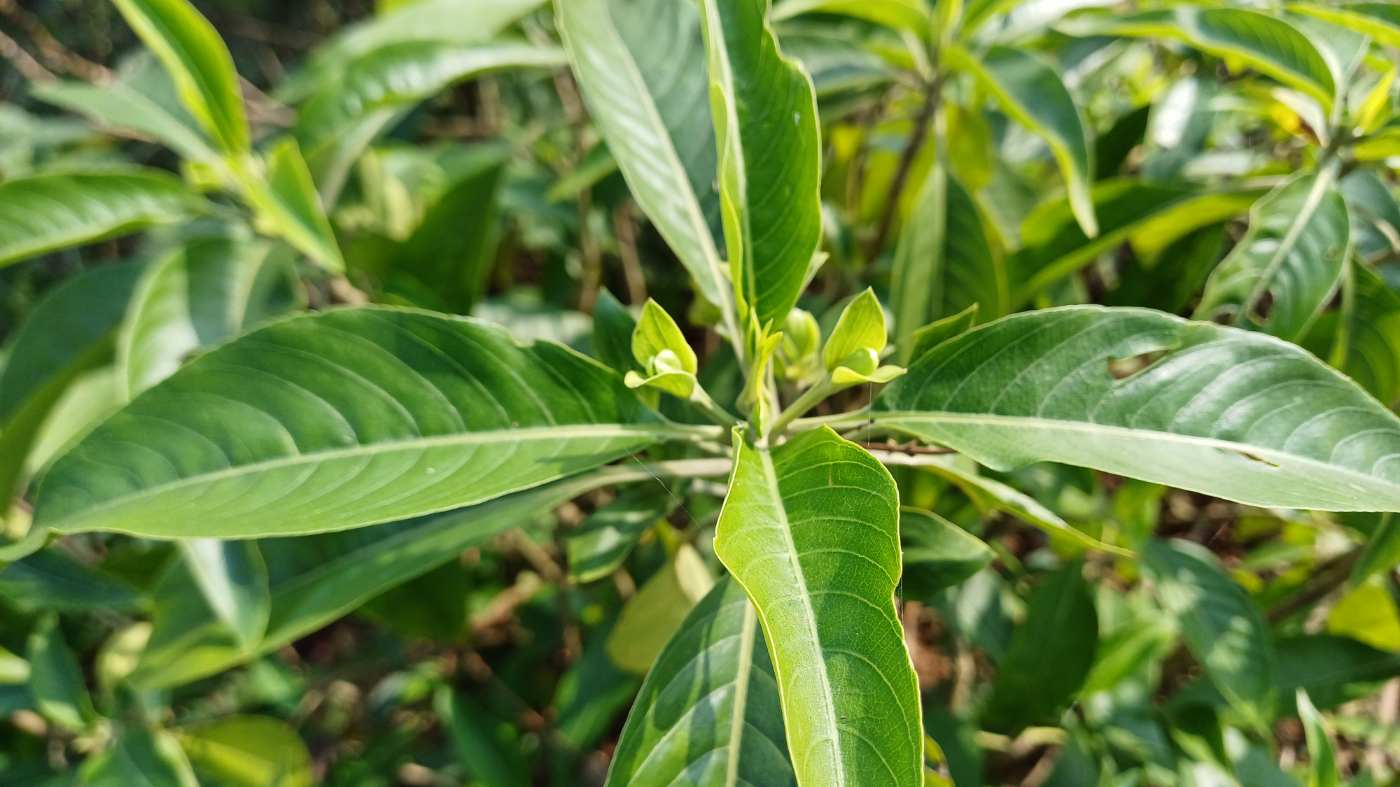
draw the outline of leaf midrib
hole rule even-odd
[[[296,454],[242,465],[237,465],[152,486],[133,493],[108,499],[46,527],[62,530],[64,522],[83,519],[94,507],[111,508],[131,501],[165,493],[176,489],[307,464],[361,456],[496,442],[524,442],[567,438],[649,436],[660,438],[675,436],[674,430],[664,426],[616,425],[539,426],[515,429],[498,429],[364,444],[343,448]]]
[[[1271,457],[1314,466],[1351,476],[1368,483],[1381,483],[1394,487],[1400,494],[1400,483],[1379,476],[1363,474],[1354,469],[1266,446],[1158,430],[1138,429],[1108,424],[1090,423],[1029,416],[1006,416],[935,411],[890,411],[869,412],[868,418],[876,422],[902,420],[978,424],[1011,428],[1025,428],[1028,424],[1040,428],[1079,432],[1106,432],[1140,439],[1145,435],[1152,439],[1237,452],[1244,452],[1267,458]]]
[[[802,609],[811,636],[810,647],[813,651],[808,661],[821,684],[817,695],[822,699],[821,708],[824,729],[828,731],[833,749],[836,787],[844,787],[846,783],[841,746],[833,703],[833,693],[811,598],[792,534],[791,527],[770,452],[766,450],[757,450],[763,470],[765,483],[773,497],[775,510],[780,520],[778,527],[797,582]],[[774,670],[781,670],[778,660],[774,659]],[[756,614],[763,615],[757,604],[753,604]]]

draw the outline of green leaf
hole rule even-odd
[[[1091,140],[1074,100],[1053,67],[1038,56],[1021,49],[996,46],[977,56],[959,46],[955,46],[947,52],[951,67],[971,73],[997,100],[1007,114],[1045,140],[1064,178],[1069,201],[1076,219],[1086,235],[1092,237],[1098,235],[1098,226],[1089,189],[1093,181]]]
[[[1031,594],[1024,622],[1015,629],[1006,655],[1000,662],[984,717],[993,729],[1018,730],[1027,725],[1055,721],[1055,714],[1065,708],[1084,683],[1094,662],[1098,638],[1098,619],[1092,595],[1078,563],[1073,563],[1046,578]]]
[[[349,129],[369,116],[410,106],[441,92],[459,81],[496,70],[527,67],[549,68],[564,65],[564,55],[559,49],[514,42],[501,42],[470,46],[447,42],[415,41],[384,47],[348,64],[343,74],[306,103],[297,116],[297,136],[308,143],[346,134]]]
[[[1179,619],[1182,635],[1189,650],[1202,665],[1211,681],[1252,723],[1260,724],[1268,720],[1274,701],[1276,666],[1272,640],[1267,624],[1245,590],[1227,575],[1210,552],[1197,544],[1177,540],[1168,542],[1148,541],[1142,553],[1144,570],[1152,582],[1152,590],[1165,613]]]
[[[835,371],[851,354],[873,352],[878,356],[884,349],[887,342],[887,333],[883,308],[871,288],[867,288],[846,304],[822,350],[823,363],[828,371]]]
[[[1046,287],[1093,262],[1098,257],[1128,242],[1146,265],[1154,268],[1165,248],[1179,238],[1199,228],[1222,222],[1247,210],[1262,192],[1256,190],[1202,191],[1197,188],[1149,183],[1129,178],[1115,178],[1095,184],[1092,196],[1101,231],[1094,239],[1086,236],[1073,220],[1068,203],[1063,200],[1042,204],[1025,221],[1023,232],[1024,249],[1008,259],[1012,279],[1023,283],[1012,295],[1012,304],[1024,303]]]
[[[1324,314],[1313,326],[1305,346],[1314,351],[1363,387],[1380,401],[1393,409],[1400,404],[1400,295],[1373,270],[1361,264],[1352,264],[1350,272],[1351,281],[1344,283],[1343,304],[1341,310]]]
[[[372,528],[296,539],[265,540],[258,543],[269,568],[272,611],[265,636],[252,653],[240,647],[229,630],[214,616],[181,563],[180,573],[168,576],[155,592],[155,632],[131,681],[142,688],[166,688],[213,674],[285,645],[322,627],[387,591],[424,574],[504,531],[530,522],[574,497],[608,484],[653,480],[642,468],[607,468],[462,509]]]
[[[175,738],[168,732],[158,729],[146,729],[132,726],[122,729],[113,746],[108,750],[84,763],[81,769],[82,784],[94,787],[199,787],[189,763]]]
[[[249,148],[249,131],[236,71],[228,50],[215,28],[186,0],[112,0],[127,22],[150,50],[157,56],[175,83],[182,101],[211,137],[220,151],[230,154],[245,153]]]
[[[300,307],[305,299],[290,259],[269,244],[228,237],[198,238],[152,262],[142,273],[118,341],[117,354],[125,388],[132,397],[169,376],[192,354],[240,334],[252,326]]]
[[[1177,39],[1212,55],[1237,58],[1263,73],[1312,96],[1321,104],[1325,113],[1330,112],[1338,88],[1327,60],[1304,34],[1278,15],[1237,7],[1202,7],[1182,5],[1175,8],[1081,18],[1082,24],[1065,24],[1065,31],[1075,35],[1110,35]]]
[[[98,85],[72,81],[34,84],[29,91],[31,95],[41,101],[84,115],[101,127],[148,137],[169,147],[186,159],[198,161],[212,160],[216,156],[197,130],[186,122],[187,116],[173,114],[154,99],[143,92],[130,79],[121,79],[114,82]]]
[[[270,614],[270,596],[266,566],[255,541],[227,541],[199,538],[182,540],[180,546],[191,573],[209,606],[222,623],[228,626],[243,647],[252,648],[259,642],[265,632]]]
[[[201,208],[201,202],[177,180],[162,172],[136,168],[42,174],[0,182],[0,266],[49,252],[133,233],[154,225],[184,221]]]
[[[1003,256],[990,244],[981,214],[969,193],[940,165],[932,167],[910,215],[906,220],[896,248],[891,288],[899,363],[906,364],[917,356],[915,334],[932,321],[977,307],[976,313],[988,318],[1002,315],[1008,307],[1008,286]]]
[[[518,751],[518,730],[491,715],[467,696],[442,685],[434,694],[434,709],[450,736],[459,761],[472,779],[471,783],[491,787],[516,787],[529,784],[528,770]]]
[[[780,325],[805,285],[822,236],[820,194],[821,148],[815,94],[811,79],[797,62],[782,53],[767,18],[769,0],[702,0],[701,9],[710,77],[709,96],[716,137],[721,211],[731,276],[738,300],[756,316],[759,326]]]
[[[1330,709],[1373,694],[1379,685],[1400,674],[1400,653],[1385,652],[1346,637],[1327,635],[1281,637],[1276,644],[1278,670],[1279,700],[1285,703],[1293,698],[1295,691],[1305,690],[1319,708]]]
[[[260,229],[285,240],[294,247],[330,271],[337,273],[344,272],[345,264],[308,166],[295,139],[288,135],[274,146],[268,157],[265,178],[253,173],[246,167],[238,168],[237,175],[245,198],[257,214]]]
[[[843,15],[861,19],[923,36],[929,34],[932,24],[932,16],[924,0],[778,0],[771,14],[775,22],[811,13]]]
[[[1387,185],[1375,171],[1358,168],[1340,180],[1339,186],[1351,215],[1351,238],[1354,249],[1363,260],[1375,263],[1393,253],[1400,253],[1400,203]]]
[[[29,688],[38,711],[51,722],[71,732],[81,732],[96,715],[84,683],[82,673],[75,655],[64,640],[57,614],[49,613],[41,617],[28,638],[27,658],[30,665]]]
[[[707,87],[704,46],[699,15],[691,0],[667,0],[647,5],[644,11],[628,0],[556,0],[556,20],[578,84],[598,132],[606,142],[638,204],[692,276],[703,298],[722,308],[731,303],[730,284],[716,245],[719,229],[719,196],[715,186],[716,156],[714,132],[705,98]]]
[[[197,724],[181,729],[177,734],[179,744],[201,779],[227,787],[310,787],[313,783],[311,755],[296,730],[283,721],[266,716],[236,715]]]
[[[83,373],[106,362],[111,356],[114,336],[124,316],[130,296],[142,270],[140,263],[119,263],[97,267],[69,278],[37,304],[7,350],[7,362],[0,374],[0,497],[5,508],[23,480],[26,463],[45,422],[71,384]]]
[[[545,0],[416,0],[342,27],[327,41],[317,46],[301,69],[278,87],[278,97],[288,101],[296,101],[342,78],[352,62],[382,48],[413,42],[441,42],[468,45],[488,42],[518,20],[544,4]]]
[[[1334,186],[1331,170],[1289,181],[1258,201],[1251,210],[1250,229],[1210,276],[1195,315],[1197,319],[1231,319],[1239,325],[1258,329],[1292,341],[1300,340],[1335,291],[1341,279],[1349,242],[1349,219],[1345,202]]]
[[[1386,458],[1400,449],[1400,420],[1354,384],[1300,349],[1270,336],[1138,309],[1077,306],[1019,314],[979,327],[932,350],[875,400],[871,416],[877,425],[953,448],[1000,471],[1036,461],[1060,462],[1170,485],[1254,505],[1335,510],[1400,510],[1400,465]]]
[[[1313,16],[1369,36],[1384,45],[1393,47],[1400,46],[1400,9],[1392,2],[1344,2],[1326,5],[1317,3],[1290,3],[1287,7],[1289,11]]]
[[[901,536],[903,563],[903,593],[911,598],[931,602],[941,590],[957,585],[991,563],[996,554],[985,543],[962,528],[933,512],[904,508],[901,512]]]
[[[634,360],[650,371],[659,356],[666,352],[673,359],[677,369],[693,376],[698,370],[697,356],[689,345],[679,327],[671,316],[654,300],[648,299],[631,337],[631,347]]]
[[[58,548],[50,548],[29,555],[0,569],[0,588],[7,602],[22,610],[39,611],[92,611],[100,609],[127,611],[140,609],[146,600],[130,585],[77,561]]]
[[[738,453],[728,495],[721,512],[715,536],[715,552],[753,601],[775,666],[789,746],[798,780],[804,784],[922,784],[922,734],[917,684],[892,598],[900,573],[897,490],[887,470],[866,452],[824,427],[801,434],[771,451],[750,447],[736,434]]]
[[[662,484],[644,483],[624,490],[617,498],[595,511],[575,530],[568,534],[565,543],[571,580],[582,583],[595,581],[611,574],[621,567],[637,542],[647,530],[665,517],[680,503]]]
[[[780,787],[797,784],[787,754],[778,684],[752,607],[739,584],[726,577],[695,607],[659,656],[643,684],[622,731],[608,774],[608,787],[665,787],[679,782],[697,787],[729,787],[740,784]]]
[[[479,322],[404,310],[361,308],[306,315],[277,322],[204,355],[143,394],[87,436],[48,471],[36,502],[35,523],[58,531],[111,530],[161,537],[241,537],[318,532],[374,524],[469,505],[584,470],[635,451],[674,430],[653,423],[613,373],[566,348],[548,343],[516,344],[502,330]]]
[[[1304,729],[1309,757],[1307,787],[1339,787],[1340,779],[1335,751],[1325,721],[1304,690],[1300,689],[1296,693],[1296,702],[1299,715]]]
[[[600,291],[594,306],[593,316],[592,347],[595,356],[606,365],[621,374],[634,368],[634,360],[631,347],[632,337],[636,329],[636,320],[629,311],[612,293],[605,288]]]
[[[713,586],[714,580],[699,553],[687,544],[683,544],[673,557],[642,586],[624,605],[607,640],[607,652],[612,662],[626,671],[641,674],[647,672],[672,636],[680,627],[687,614]]]
[[[1400,517],[1387,513],[1379,515],[1379,523],[1368,539],[1363,550],[1354,567],[1350,581],[1353,586],[1360,585],[1371,577],[1381,573],[1390,571],[1400,565]]]

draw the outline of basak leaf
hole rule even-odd
[[[1092,195],[1101,233],[1090,239],[1073,220],[1069,204],[1064,199],[1040,205],[1023,223],[1023,248],[1007,260],[1011,278],[1020,284],[1012,295],[1012,305],[1024,304],[1044,288],[1086,266],[1102,255],[1127,242],[1147,266],[1155,266],[1164,248],[1191,231],[1230,219],[1245,212],[1263,192],[1253,189],[1202,191],[1197,188],[1151,183],[1128,178],[1115,178],[1095,184]]]
[[[277,253],[268,243],[225,237],[198,238],[154,260],[142,273],[119,338],[117,353],[126,389],[132,397],[173,373],[196,352],[236,336],[255,325],[299,307],[305,299],[288,254]]]
[[[901,535],[903,562],[903,592],[912,598],[931,602],[939,591],[959,584],[992,562],[996,555],[984,542],[946,519],[930,511],[906,508],[901,511]]]
[[[1341,783],[1335,749],[1329,733],[1327,724],[1304,690],[1299,689],[1296,694],[1296,703],[1300,719],[1303,725],[1309,757],[1307,787],[1338,787]]]
[[[897,489],[887,471],[870,455],[825,427],[802,434],[770,451],[739,442],[735,469],[716,531],[715,551],[753,602],[774,664],[794,770],[800,783],[812,785],[861,784],[921,785],[922,781],[922,732],[917,684],[892,600],[900,571]]]
[[[260,228],[267,233],[281,238],[331,272],[344,272],[345,263],[308,166],[295,139],[288,135],[274,145],[267,158],[265,173],[256,173],[246,166],[238,168],[236,172],[244,197],[256,212]]]
[[[1341,309],[1323,315],[1313,326],[1305,345],[1354,380],[1384,404],[1393,408],[1400,404],[1400,293],[1393,289],[1370,267],[1354,263],[1345,282]]]
[[[615,499],[591,514],[576,530],[569,533],[565,545],[571,578],[578,582],[591,582],[611,574],[620,567],[644,533],[672,511],[680,503],[663,485],[647,482],[627,489]]]
[[[143,267],[141,263],[131,262],[100,266],[71,278],[38,303],[9,346],[7,362],[0,374],[0,494],[6,505],[24,480],[26,463],[50,413],[78,376],[110,360],[115,336]]]
[[[1250,230],[1211,274],[1195,316],[1199,319],[1229,319],[1239,325],[1256,328],[1292,341],[1300,341],[1335,291],[1341,279],[1349,243],[1349,220],[1346,204],[1335,188],[1330,169],[1321,173],[1293,179],[1259,200],[1251,210]]]
[[[738,298],[756,317],[759,325],[781,324],[804,287],[821,239],[820,172],[820,138],[814,90],[811,79],[797,62],[782,53],[767,18],[769,0],[702,0],[701,9],[710,77],[709,94],[719,156],[719,192],[730,274]]]
[[[154,633],[129,681],[145,689],[174,687],[228,669],[315,631],[392,588],[423,575],[507,529],[531,522],[569,499],[608,484],[652,480],[643,470],[605,468],[469,507],[374,528],[293,539],[260,540],[259,547],[268,565],[272,612],[264,636],[254,649],[245,649],[208,606],[183,564],[178,562],[154,589]]]
[[[834,14],[850,16],[923,36],[929,34],[933,20],[928,5],[921,0],[779,0],[772,11],[774,20],[783,20],[810,13]]]
[[[102,128],[148,137],[168,146],[188,160],[212,160],[215,155],[191,120],[184,113],[174,114],[142,91],[133,79],[122,79],[111,83],[99,85],[72,81],[34,84],[30,94],[40,100],[86,116]]]
[[[241,715],[226,717],[185,727],[176,733],[177,739],[197,774],[203,779],[231,787],[309,787],[313,782],[311,757],[306,745],[293,727],[281,720],[264,716]]]
[[[1316,17],[1366,35],[1387,46],[1400,46],[1400,8],[1389,2],[1353,2],[1330,4],[1305,2],[1287,4],[1288,11]]]
[[[222,153],[241,154],[249,150],[250,136],[237,75],[228,49],[213,26],[186,0],[113,0],[116,6],[131,27],[161,62],[175,83],[184,104],[205,129]]]
[[[278,97],[288,101],[298,101],[341,79],[352,62],[381,49],[407,43],[444,43],[464,45],[482,44],[493,39],[508,27],[544,4],[547,0],[478,0],[468,3],[457,0],[417,0],[390,9],[381,8],[379,13],[344,27],[314,49],[301,69],[290,76],[278,89]]]
[[[894,310],[895,342],[899,350],[898,360],[903,364],[917,356],[915,334],[930,322],[977,306],[975,317],[986,319],[1003,315],[1008,307],[1009,294],[1004,256],[990,243],[982,217],[970,194],[939,164],[930,171],[914,207],[903,228],[896,249],[891,294]]]
[[[29,637],[26,655],[30,665],[29,688],[37,708],[44,717],[58,726],[71,732],[81,732],[96,715],[83,680],[82,672],[75,655],[64,639],[56,613],[50,612],[41,617]]]
[[[1019,314],[985,325],[940,345],[914,363],[907,374],[880,393],[870,415],[879,426],[951,447],[998,470],[1038,461],[1063,462],[1184,488],[1255,505],[1338,510],[1400,510],[1400,465],[1388,458],[1400,449],[1400,420],[1356,385],[1299,348],[1264,335],[1139,309],[1081,306]]]
[[[1210,553],[1198,545],[1182,541],[1150,541],[1143,550],[1143,567],[1153,582],[1152,589],[1164,611],[1179,620],[1183,639],[1193,655],[1200,661],[1213,685],[1253,723],[1262,723],[1269,717],[1274,703],[1276,663],[1271,636],[1265,621],[1246,591],[1229,577]]]
[[[175,178],[155,170],[126,168],[89,172],[57,172],[0,182],[0,266],[59,249],[86,244],[135,232],[151,226],[185,220],[201,209],[201,202]]]
[[[123,729],[108,750],[82,764],[81,783],[97,787],[198,787],[198,782],[185,755],[175,737],[169,731],[131,726]]]
[[[202,356],[142,395],[87,436],[48,471],[36,504],[35,523],[61,531],[112,530],[164,537],[237,537],[326,531],[396,520],[476,503],[600,465],[654,441],[668,429],[653,423],[613,373],[562,346],[546,343],[518,345],[500,330],[483,323],[405,310],[366,308],[326,312],[277,322]]]
[[[1280,16],[1238,7],[1205,7],[1183,5],[1168,9],[1080,18],[1063,28],[1074,35],[1111,35],[1176,39],[1215,56],[1239,59],[1258,70],[1313,97],[1322,105],[1324,112],[1330,111],[1338,89],[1331,67],[1307,36]]]
[[[715,135],[706,101],[707,81],[700,15],[690,0],[666,0],[646,5],[645,10],[626,0],[556,0],[556,18],[574,74],[595,123],[638,204],[687,269],[706,301],[721,307],[731,302],[729,281],[716,244],[720,233],[719,194],[715,185],[716,161]]]
[[[212,611],[234,634],[244,648],[253,648],[265,633],[270,613],[270,597],[267,568],[256,542],[248,540],[222,540],[198,538],[181,540],[180,547],[191,574]]]
[[[993,47],[978,56],[956,45],[948,53],[951,66],[972,74],[997,100],[1006,113],[1046,141],[1064,178],[1069,201],[1076,219],[1086,235],[1093,237],[1099,233],[1089,189],[1093,181],[1093,155],[1087,129],[1073,98],[1051,65],[1025,50],[1001,46]]]
[[[680,782],[697,787],[724,787],[741,784],[781,786],[797,784],[788,757],[777,681],[754,610],[739,584],[726,577],[692,609],[649,672],[625,724],[608,775],[608,787],[662,787]]]
[[[624,605],[607,639],[607,653],[614,664],[626,671],[641,675],[645,673],[680,626],[690,609],[706,595],[714,584],[714,579],[697,551],[688,544],[683,544],[670,561],[648,579]]]

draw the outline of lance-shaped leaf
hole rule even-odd
[[[902,230],[896,250],[891,292],[894,309],[895,342],[899,350],[899,362],[906,363],[915,356],[915,333],[934,320],[963,311],[975,304],[982,319],[998,317],[1006,311],[1009,298],[1004,256],[989,241],[983,219],[970,194],[941,166],[935,166],[930,172],[912,212]]]
[[[663,484],[647,482],[625,490],[617,498],[591,514],[578,529],[569,534],[565,543],[571,579],[581,583],[598,580],[618,570],[644,533],[670,513],[680,502]]]
[[[1332,4],[1306,2],[1288,4],[1288,11],[1313,16],[1367,35],[1384,45],[1395,47],[1400,45],[1400,7],[1391,2],[1351,2]]]
[[[309,168],[295,139],[288,135],[274,146],[268,156],[265,176],[254,172],[247,166],[239,166],[235,172],[244,197],[257,213],[261,229],[284,240],[332,272],[343,272],[345,264]]]
[[[36,504],[35,523],[61,531],[110,530],[166,537],[242,537],[327,531],[396,520],[475,503],[599,465],[647,445],[669,430],[652,422],[614,373],[566,348],[552,343],[517,344],[500,329],[480,322],[406,310],[360,308],[307,315],[274,323],[205,355],[146,392],[83,439],[45,477]]]
[[[1231,318],[1234,322],[1294,341],[1300,340],[1335,291],[1342,275],[1349,239],[1349,219],[1346,204],[1336,189],[1330,170],[1289,181],[1257,202],[1251,210],[1250,229],[1210,276],[1195,316],[1199,319]]]
[[[951,447],[992,468],[1007,469],[1037,461],[1062,462],[1188,489],[1255,505],[1336,510],[1400,510],[1400,420],[1353,383],[1298,347],[1265,335],[1140,309],[1075,306],[1014,315],[963,334],[923,356],[874,402],[872,418],[890,429]]]
[[[1084,17],[1064,26],[1066,31],[1078,35],[1111,35],[1176,39],[1215,56],[1237,58],[1263,73],[1312,96],[1323,106],[1324,112],[1330,111],[1338,88],[1327,60],[1302,32],[1279,16],[1242,8],[1226,7],[1204,8],[1192,5],[1181,5],[1174,8],[1125,14],[1116,13],[1095,17]]]
[[[1085,233],[1091,237],[1098,234],[1098,226],[1089,190],[1093,177],[1093,156],[1088,132],[1073,98],[1052,66],[1037,56],[1021,49],[999,46],[993,47],[979,56],[956,46],[949,50],[949,62],[955,68],[969,72],[996,98],[1006,113],[1045,140],[1065,180],[1067,196],[1075,217]]]
[[[922,734],[917,684],[892,598],[901,573],[897,490],[887,470],[866,452],[824,427],[804,433],[771,451],[748,446],[736,435],[739,447],[729,492],[722,509],[715,537],[715,552],[753,601],[772,657],[787,730],[788,747],[799,783],[810,785],[918,785],[922,783]]]
[[[1315,323],[1305,346],[1356,381],[1384,404],[1393,408],[1400,403],[1400,293],[1390,287],[1380,275],[1364,265],[1354,264],[1343,297],[1342,309],[1324,315]]]
[[[1338,787],[1341,783],[1335,751],[1325,720],[1303,689],[1298,689],[1295,696],[1298,713],[1304,729],[1309,757],[1307,787]]]
[[[176,85],[181,99],[194,117],[201,123],[222,152],[235,154],[248,151],[250,137],[237,76],[230,53],[214,27],[186,0],[114,0],[115,5],[135,32],[162,63]]]
[[[735,291],[763,326],[770,321],[780,324],[804,287],[821,238],[820,175],[820,135],[813,82],[798,63],[782,53],[767,19],[769,0],[704,0],[701,4],[710,79],[710,100],[719,157],[719,186],[726,245]]]
[[[1144,265],[1153,266],[1164,249],[1172,242],[1194,230],[1230,219],[1246,211],[1262,193],[1258,190],[1202,191],[1197,188],[1151,183],[1120,177],[1095,184],[1092,195],[1101,232],[1094,238],[1087,237],[1073,219],[1069,203],[1063,200],[1042,204],[1023,222],[1023,249],[1007,259],[1011,280],[1022,283],[1011,297],[1012,305],[1026,302],[1045,287],[1077,271],[1125,242],[1130,244]]]
[[[63,283],[37,305],[8,348],[8,360],[0,374],[0,495],[6,505],[21,483],[26,462],[48,416],[72,383],[83,373],[107,362],[112,356],[113,340],[143,266],[139,263],[120,263],[101,266],[77,275]]]
[[[276,253],[270,244],[224,237],[198,238],[154,261],[141,276],[118,341],[118,360],[126,389],[131,397],[170,375],[195,352],[224,341],[261,322],[294,309],[305,300],[289,255]]]
[[[527,525],[573,497],[608,484],[655,480],[643,469],[635,466],[601,469],[466,508],[368,529],[323,534],[305,538],[263,540],[258,543],[268,567],[272,610],[264,636],[252,650],[243,647],[205,602],[184,564],[176,564],[154,589],[154,632],[130,681],[143,688],[166,688],[211,675],[275,649],[320,628],[391,589],[423,575],[509,528]]]
[[[721,306],[731,302],[730,287],[717,247],[719,228],[719,196],[715,186],[716,160],[715,137],[706,100],[707,80],[700,18],[694,3],[686,0],[641,3],[636,0],[556,0],[556,19],[581,93],[635,199],[686,268],[707,300]]]
[[[932,23],[932,16],[928,5],[922,0],[780,0],[773,9],[773,19],[783,20],[810,13],[845,15],[884,25],[899,30],[905,30],[921,36],[928,34]]]
[[[189,762],[175,737],[166,731],[133,726],[122,729],[110,748],[82,764],[81,783],[98,787],[126,787],[132,785],[143,787],[198,787],[198,782]]]
[[[138,88],[134,79],[122,79],[111,83],[99,85],[73,81],[50,83],[36,83],[31,89],[31,95],[40,100],[84,115],[103,128],[148,137],[170,147],[186,159],[205,160],[214,158],[213,152],[187,115],[173,113]]]
[[[256,543],[249,540],[233,541],[199,538],[182,540],[180,546],[192,576],[212,611],[234,634],[243,647],[251,648],[257,644],[265,632],[270,613],[270,597],[266,565]]]
[[[185,219],[200,208],[200,201],[176,179],[158,170],[130,169],[42,174],[0,183],[0,266],[48,252],[132,233],[153,225],[171,223]]]
[[[416,41],[385,46],[347,64],[342,75],[322,88],[298,113],[296,134],[306,146],[308,160],[324,195],[337,195],[349,169],[371,141],[414,106],[457,83],[484,74],[512,68],[547,68],[564,64],[563,53],[556,48],[513,42],[472,45],[442,41]]]
[[[284,721],[264,716],[240,715],[228,716],[182,728],[177,734],[178,742],[201,779],[231,787],[310,787],[314,782],[311,756],[296,729]]]
[[[412,3],[400,3],[391,8],[382,7],[379,13],[339,29],[334,36],[315,48],[303,66],[276,89],[278,97],[287,101],[296,101],[341,78],[351,62],[379,49],[409,42],[439,42],[469,45],[490,41],[515,22],[544,4],[544,0],[419,0]]]
[[[1253,722],[1263,721],[1271,711],[1275,689],[1275,657],[1268,627],[1248,593],[1228,576],[1209,552],[1198,545],[1182,541],[1150,541],[1143,551],[1143,568],[1152,581],[1154,593],[1164,612],[1179,620],[1186,645],[1204,667],[1213,684]]]
[[[680,783],[702,787],[730,787],[738,784],[783,786],[796,784],[787,753],[778,685],[753,608],[739,584],[726,577],[691,611],[650,670],[625,724],[608,774],[608,787],[660,787]]]

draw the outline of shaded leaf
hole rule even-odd
[[[992,562],[996,555],[985,543],[962,528],[933,512],[904,508],[901,512],[901,538],[903,562],[902,593],[907,597],[930,602],[942,589],[959,584]]]
[[[591,582],[611,574],[620,567],[643,534],[676,507],[680,501],[658,483],[643,483],[626,489],[617,498],[591,514],[578,529],[568,534],[565,544],[571,578],[577,582]]]
[[[180,547],[196,584],[203,593],[205,601],[222,623],[229,627],[244,648],[252,648],[264,635],[270,614],[270,598],[267,570],[256,541],[226,541],[199,538],[180,541]]]
[[[698,787],[724,787],[739,783],[780,786],[797,784],[787,754],[778,685],[752,605],[737,582],[726,577],[692,610],[660,655],[643,684],[620,737],[608,775],[608,787],[664,787],[678,781]]]
[[[84,682],[82,672],[75,655],[64,640],[57,614],[49,613],[42,616],[29,636],[27,646],[27,658],[30,665],[29,688],[38,711],[51,722],[71,732],[81,732],[96,715]]]
[[[313,782],[311,756],[296,730],[285,722],[267,716],[235,715],[185,727],[177,733],[179,743],[199,777],[227,787],[309,787]]]
[[[627,671],[639,674],[647,672],[672,636],[680,627],[687,614],[715,583],[697,550],[688,545],[683,545],[673,557],[638,589],[637,593],[625,603],[607,640],[607,652],[613,663]]]

